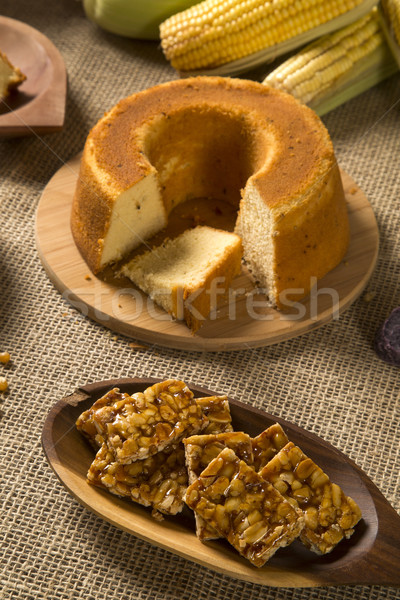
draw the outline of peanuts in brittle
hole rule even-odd
[[[319,554],[329,553],[344,537],[349,538],[354,532],[354,527],[361,518],[361,511],[353,499],[345,495],[338,485],[331,482],[327,474],[302,452],[300,448],[289,442],[260,472],[261,476],[273,485],[293,506],[298,507],[303,511],[305,518],[305,526],[300,536],[301,540],[306,547]]]
[[[253,466],[257,472],[258,471],[269,462],[278,451],[286,445],[289,441],[281,426],[277,423],[275,423],[256,437],[252,439],[253,453]]]
[[[202,433],[206,434],[210,434],[233,431],[231,415],[227,396],[210,396],[208,397],[196,398],[196,402],[202,409],[209,420],[208,425],[203,429]]]
[[[293,508],[272,485],[259,476],[256,472],[237,457],[233,450],[225,448],[208,466],[201,474],[199,478],[189,486],[185,496],[185,502],[209,524],[231,543],[235,548],[255,566],[260,567],[281,547],[290,544],[299,534],[304,524],[304,518],[300,511]]]
[[[152,506],[154,511],[158,511],[167,514],[176,514],[183,509],[183,497],[187,487],[187,471],[185,465],[184,449],[182,445],[162,451],[145,459],[136,461],[129,464],[122,464],[114,459],[113,454],[104,443],[97,453],[95,458],[90,467],[87,476],[88,482],[96,486],[104,488],[115,495],[128,498],[145,506]]]
[[[183,382],[176,380],[168,380],[152,386],[141,392],[132,395],[120,394],[118,390],[113,390],[102,399],[98,407],[92,407],[91,419],[81,429],[87,433],[92,430],[92,423],[97,431],[98,439],[103,440],[114,454],[115,459],[124,464],[153,455],[171,445],[176,444],[185,437],[198,432],[208,424],[208,420],[204,415],[200,406],[196,404],[193,394]],[[109,402],[105,402],[108,396]]]
[[[238,457],[246,462],[251,464],[253,460],[251,439],[247,434],[240,432],[225,432],[220,434],[198,435],[192,436],[184,440],[186,458],[186,462],[188,470],[189,483],[193,483],[214,458],[226,447],[234,450]],[[220,538],[218,531],[209,524],[199,515],[195,513],[196,525],[196,533],[201,541]]]

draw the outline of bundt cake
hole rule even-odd
[[[90,132],[85,145],[72,210],[72,230],[75,241],[91,270],[96,273],[125,257],[128,252],[165,227],[170,212],[179,203],[189,198],[210,198],[227,200],[238,208],[236,231],[241,236],[245,261],[259,284],[266,289],[272,303],[280,309],[291,299],[298,300],[309,292],[311,282],[327,273],[341,261],[348,246],[349,230],[346,206],[340,175],[329,134],[317,115],[288,94],[252,81],[208,76],[183,79],[161,84],[123,99],[102,118]]]

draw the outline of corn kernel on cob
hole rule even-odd
[[[377,49],[386,45],[383,33],[380,26],[377,12],[374,8],[367,16],[336,32],[325,36],[310,44],[283,63],[265,78],[263,83],[287,91],[304,103],[308,104],[332,87],[334,83]]]
[[[381,3],[384,11],[390,23],[390,27],[392,28],[396,41],[400,46],[400,0],[382,0]]]
[[[184,11],[172,16],[160,25],[161,46],[166,57],[177,70],[183,71],[212,68],[234,61],[264,49],[272,47],[329,21],[362,4],[362,0],[205,0]]]

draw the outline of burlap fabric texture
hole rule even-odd
[[[373,480],[396,510],[400,511],[400,426],[399,370],[380,361],[371,346],[378,325],[400,301],[399,131],[400,79],[397,75],[323,118],[331,134],[340,165],[356,180],[371,202],[378,222],[381,242],[378,265],[365,293],[339,320],[299,338],[266,348],[225,353],[194,353],[155,347],[137,351],[127,340],[83,317],[63,300],[45,275],[35,248],[35,211],[43,188],[60,166],[80,151],[90,127],[121,97],[177,76],[164,59],[157,43],[124,39],[102,32],[85,18],[80,1],[1,0],[0,14],[25,21],[48,36],[60,50],[68,71],[67,117],[62,133],[0,141],[1,170],[0,251],[1,278],[0,301],[0,349],[12,353],[12,363],[0,370],[9,380],[10,391],[1,397],[0,471],[1,475],[0,596],[2,600],[97,600],[126,599],[157,600],[296,599],[315,598],[375,600],[400,598],[400,592],[390,587],[348,587],[310,590],[273,589],[227,578],[121,532],[79,505],[63,488],[47,464],[40,443],[42,424],[51,405],[79,385],[100,379],[123,376],[176,377],[217,390],[292,421],[318,434],[351,457]]]

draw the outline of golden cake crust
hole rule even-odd
[[[229,114],[241,113],[249,116],[255,129],[272,133],[275,139],[274,159],[264,166],[254,177],[265,200],[271,207],[282,201],[307,190],[318,174],[325,173],[326,166],[325,161],[332,162],[333,148],[328,134],[315,113],[287,94],[252,81],[217,77],[197,77],[164,83],[124,99],[108,112],[91,131],[89,137],[90,159],[85,152],[85,161],[95,160],[99,168],[104,171],[121,191],[136,183],[151,170],[143,145],[143,138],[138,131],[143,125],[149,124],[158,115],[168,115],[187,109],[206,112],[215,109],[222,113]]]

